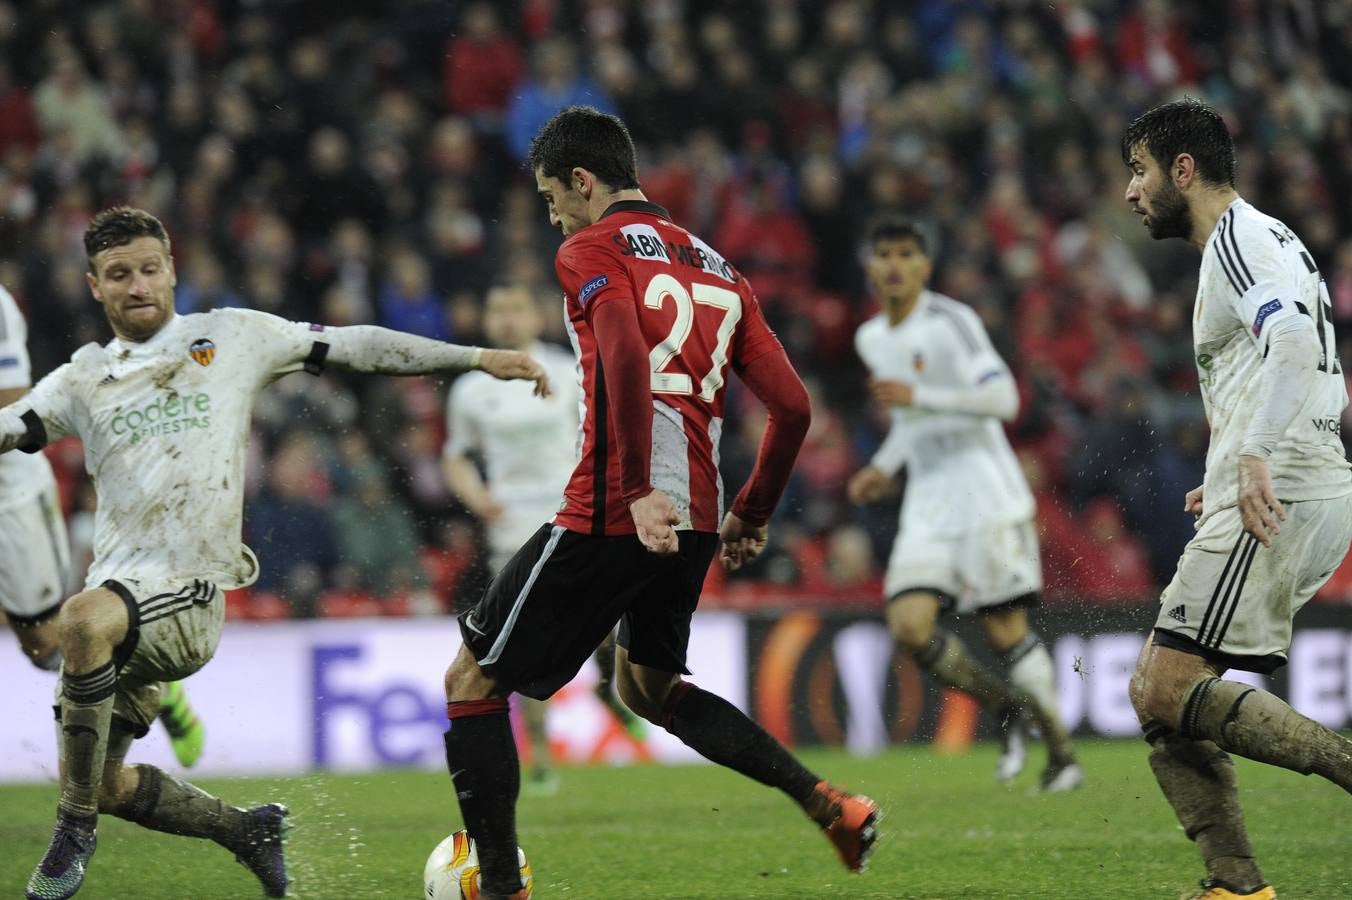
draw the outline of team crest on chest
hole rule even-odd
[[[209,339],[204,338],[195,340],[190,346],[189,354],[193,360],[203,367],[209,366],[214,358],[216,350],[214,342]]]

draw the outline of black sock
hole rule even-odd
[[[746,715],[724,699],[682,680],[674,687],[663,711],[661,726],[708,759],[762,783],[780,789],[802,805],[808,799],[821,779],[807,769],[780,743]]]
[[[487,892],[510,895],[522,888],[518,864],[515,808],[520,786],[519,761],[509,719],[507,701],[500,699],[448,703],[450,726],[444,737],[448,768],[454,784],[466,829],[477,845],[482,887]]]

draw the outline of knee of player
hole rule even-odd
[[[891,630],[894,638],[903,649],[912,654],[922,651],[930,644],[934,636],[934,626],[933,622],[900,619],[892,623]]]
[[[135,796],[138,778],[136,770],[119,762],[105,767],[100,784],[98,803],[100,812],[122,816],[127,812]]]
[[[82,644],[101,638],[106,629],[102,618],[99,614],[100,606],[98,599],[91,594],[83,593],[74,596],[63,605],[57,619],[57,636],[59,644],[63,647],[73,644]]]
[[[444,686],[448,702],[454,702],[486,699],[495,695],[496,683],[485,674],[472,654],[463,646],[461,651],[446,671],[444,677]]]
[[[1129,683],[1129,696],[1133,707],[1139,719],[1143,724],[1151,722],[1167,723],[1172,728],[1177,724],[1181,712],[1177,698],[1177,692],[1169,688],[1168,680],[1148,664],[1137,667]]]
[[[660,724],[663,708],[670,689],[670,684],[663,690],[659,691],[650,686],[646,686],[626,667],[619,667],[615,677],[616,689],[621,699],[633,713],[653,724]]]

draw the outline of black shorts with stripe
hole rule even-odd
[[[627,649],[631,662],[684,675],[691,619],[719,540],[715,533],[679,531],[679,551],[672,556],[658,556],[646,550],[635,535],[609,536],[586,535],[547,523],[534,534],[496,576],[478,602],[458,615],[462,637],[483,670],[503,689],[545,700],[572,679],[616,623],[620,623],[619,643]]]
[[[1291,641],[1293,617],[1328,579],[1346,553],[1352,534],[1352,495],[1331,499],[1285,503],[1287,517],[1268,548],[1244,531],[1237,508],[1222,509],[1208,516],[1184,550],[1176,574],[1163,593],[1154,635],[1155,644],[1201,656],[1224,667],[1268,673],[1285,664]]]

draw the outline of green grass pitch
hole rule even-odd
[[[1150,775],[1142,741],[1084,743],[1080,749],[1089,783],[1074,794],[1042,797],[1033,792],[1041,747],[1017,785],[1004,789],[993,782],[994,748],[986,744],[963,756],[943,757],[924,747],[903,747],[877,757],[857,760],[837,751],[808,751],[806,761],[823,775],[876,798],[886,810],[882,839],[866,873],[848,875],[810,823],[781,795],[714,766],[564,769],[561,792],[551,799],[523,799],[519,809],[520,837],[535,870],[537,898],[964,898],[1174,898],[1196,884],[1202,873],[1194,848],[1183,836]],[[441,838],[460,826],[452,792],[444,774],[398,771],[367,775],[203,782],[203,786],[236,803],[278,799],[291,805],[295,825],[288,848],[295,897],[346,900],[420,897],[424,858]],[[1241,797],[1264,872],[1283,897],[1352,898],[1352,798],[1325,782],[1239,760]],[[106,816],[82,900],[207,900],[258,896],[256,881],[224,851],[210,843],[155,834]],[[17,896],[46,845],[56,800],[54,785],[0,786],[0,896]]]

